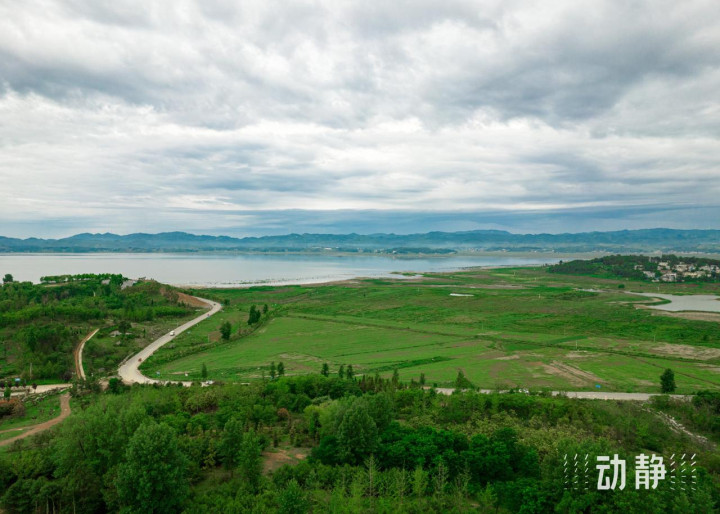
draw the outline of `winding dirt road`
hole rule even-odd
[[[70,397],[69,393],[64,393],[60,398],[61,412],[59,416],[43,423],[28,427],[22,427],[8,430],[4,432],[28,430],[17,436],[0,442],[0,447],[9,445],[16,441],[33,435],[46,430],[58,424],[70,415],[71,411],[70,406]]]
[[[78,345],[74,353],[75,364],[76,368],[76,375],[80,378],[84,380],[86,378],[82,362],[82,354],[84,347],[85,343],[91,339],[98,331],[100,329],[96,329],[85,337]]]
[[[128,358],[125,362],[121,364],[118,370],[118,374],[124,383],[129,385],[133,383],[167,383],[171,381],[160,381],[146,377],[139,370],[139,365],[146,360],[156,351],[161,347],[170,341],[176,336],[218,312],[222,309],[221,304],[213,301],[196,297],[192,297],[212,307],[209,311],[204,312],[199,316],[157,339],[136,354]],[[190,386],[190,382],[180,382],[184,385]]]

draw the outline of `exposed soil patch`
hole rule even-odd
[[[567,353],[564,357],[570,359],[584,359],[592,356],[591,355],[590,352],[582,351],[572,351]]]
[[[264,473],[267,474],[275,471],[284,465],[295,465],[306,458],[308,455],[310,450],[306,448],[290,448],[286,449],[274,449],[271,451],[264,451],[262,455],[264,459],[263,466]]]
[[[720,313],[698,312],[690,311],[678,312],[658,311],[654,309],[653,315],[658,315],[693,320],[717,322],[720,322]],[[650,308],[646,306],[638,306],[649,310]]]
[[[181,302],[188,306],[200,308],[208,308],[209,306],[208,304],[192,296],[188,295],[184,293],[178,292],[178,302]]]
[[[720,349],[699,347],[666,343],[657,346],[653,349],[656,354],[669,355],[704,360],[708,360],[720,357]]]
[[[716,373],[720,373],[720,367],[713,365],[700,364],[699,366]]]
[[[640,379],[636,379],[634,380],[637,385],[646,386],[657,386],[657,384],[656,383],[649,380]]]
[[[553,361],[549,364],[541,364],[547,373],[565,378],[573,385],[578,386],[583,386],[589,384],[595,384],[600,383],[605,384],[606,382],[595,375],[591,373],[558,361]]]

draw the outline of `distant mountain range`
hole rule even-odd
[[[138,233],[126,235],[84,233],[61,239],[21,239],[0,237],[0,253],[37,252],[221,252],[228,251],[251,252],[357,252],[409,254],[441,254],[480,251],[537,252],[613,252],[622,253],[645,252],[695,252],[720,253],[720,230],[681,230],[658,228],[652,229],[556,234],[517,234],[496,230],[483,230],[456,232],[432,232],[420,234],[400,235],[379,233],[367,235],[354,234],[294,234],[274,236],[235,238],[226,236],[195,235],[183,232],[170,232],[155,234]]]

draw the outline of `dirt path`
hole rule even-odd
[[[74,356],[76,371],[76,375],[83,380],[86,379],[82,362],[82,353],[85,343],[93,337],[97,333],[99,329],[96,329],[88,335],[79,343],[74,352]]]
[[[60,398],[61,412],[59,416],[43,423],[37,425],[7,430],[6,432],[29,428],[27,431],[17,436],[0,442],[0,446],[6,446],[11,444],[15,441],[22,439],[46,430],[58,424],[70,415],[71,411],[70,406],[70,397],[69,393],[65,393]]]

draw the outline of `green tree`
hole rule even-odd
[[[323,363],[321,370],[321,375],[328,377],[329,375],[329,367],[328,363]]]
[[[345,376],[348,380],[352,380],[354,377],[354,373],[353,368],[351,364],[349,364],[345,372]]]
[[[112,394],[119,394],[123,392],[124,386],[121,380],[117,377],[109,378],[108,385],[108,391]],[[32,385],[36,388],[35,384]]]
[[[177,512],[188,493],[188,479],[185,473],[189,463],[178,447],[175,432],[168,425],[145,421],[135,432],[128,443],[125,455],[125,462],[119,465],[115,481],[119,500],[124,512],[143,513],[147,512],[164,513]]]
[[[663,373],[660,378],[661,384],[661,392],[667,394],[672,393],[676,390],[676,386],[674,372],[668,368]]]
[[[262,473],[261,439],[252,429],[243,435],[242,442],[238,454],[238,468],[246,482],[250,486],[251,490],[256,491],[259,486]]]
[[[232,330],[230,322],[226,321],[227,322],[222,323],[220,327],[221,336],[225,341],[229,340],[231,334],[231,330]]]
[[[392,378],[392,382],[393,386],[397,387],[399,384],[399,373],[397,369],[394,369],[393,372]]]
[[[205,363],[203,363],[201,369],[201,376],[202,380],[206,380],[208,375],[208,371],[207,367]]]
[[[4,275],[3,282],[5,284],[14,282],[14,280],[13,275],[8,273]]]
[[[277,372],[275,362],[273,361],[270,366],[270,373],[271,379],[275,380]]]
[[[269,309],[267,304],[264,304],[262,310],[263,314],[267,314]]]
[[[382,433],[390,424],[393,418],[394,408],[391,395],[387,393],[381,392],[367,397],[369,413],[376,425],[379,433]]]
[[[418,465],[415,469],[412,475],[412,488],[413,494],[417,497],[423,497],[426,493],[428,485],[428,475],[421,465]]]
[[[131,324],[128,320],[123,320],[119,322],[118,327],[119,333],[120,331],[124,339],[124,337],[131,328]]]
[[[302,514],[308,512],[309,506],[308,502],[302,489],[296,480],[292,478],[281,491],[278,497],[278,512],[282,514]]]
[[[358,464],[375,451],[378,439],[377,425],[370,415],[368,404],[365,400],[360,399],[353,402],[351,406],[345,411],[337,433],[337,439],[340,457],[344,461],[353,464]]]
[[[278,377],[280,377],[284,376],[285,372],[285,368],[283,362],[279,362],[277,366],[277,371]]]
[[[458,374],[456,378],[455,385],[455,389],[458,390],[470,389],[474,389],[474,385],[466,378],[462,370],[458,370]]]
[[[6,385],[5,388],[4,393],[4,397],[5,399],[9,399],[11,396],[11,390],[9,385]]]
[[[248,320],[248,325],[252,325],[256,323],[260,320],[261,316],[261,312],[257,309],[256,305],[252,304],[250,308]]]
[[[236,418],[233,417],[225,423],[223,433],[220,442],[218,450],[221,460],[225,468],[232,470],[237,465],[239,454],[243,439],[244,431],[243,423]]]
[[[338,370],[338,375],[340,379],[343,379],[345,376],[345,372],[344,365],[341,364]]]

